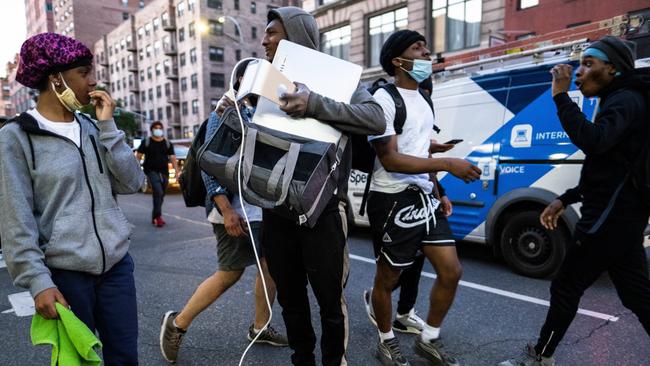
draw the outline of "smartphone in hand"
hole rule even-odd
[[[444,143],[445,144],[452,144],[454,145],[464,141],[463,139],[453,139]]]

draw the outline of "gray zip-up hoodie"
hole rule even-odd
[[[15,285],[29,289],[34,297],[43,290],[54,287],[49,268],[53,268],[85,272],[97,275],[106,272],[127,253],[132,228],[119,208],[113,194],[136,193],[144,181],[144,175],[133,153],[124,140],[124,133],[117,129],[114,120],[96,122],[83,115],[76,114],[75,118],[81,129],[80,148],[71,140],[40,128],[36,120],[30,114],[24,113],[0,130],[0,211],[2,215],[0,222],[0,235],[7,267]]]
[[[347,134],[377,135],[384,133],[386,127],[383,110],[368,91],[360,84],[353,95],[349,104],[335,101],[329,98],[320,95],[312,91],[309,98],[305,117],[311,117],[327,123]],[[312,49],[319,49],[319,31],[314,16],[297,7],[283,7],[270,10],[267,17],[268,23],[277,18],[282,22],[288,40]],[[344,153],[343,160],[340,166],[341,172],[338,184],[337,196],[342,199],[346,197],[348,183],[352,160],[352,151],[351,144],[348,144]],[[337,70],[314,70],[314,72],[329,73],[335,73]]]

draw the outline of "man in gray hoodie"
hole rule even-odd
[[[301,226],[266,209],[263,213],[262,242],[271,274],[277,285],[278,300],[282,308],[290,346],[294,351],[292,361],[294,365],[315,365],[314,351],[316,339],[311,322],[310,308],[306,285],[310,284],[320,307],[322,334],[321,345],[323,365],[347,365],[345,354],[348,336],[347,308],[343,293],[348,276],[347,222],[344,204],[351,165],[351,149],[348,145],[343,157],[337,193],[333,196],[313,228]],[[282,95],[281,100],[285,103],[280,109],[294,117],[312,117],[329,124],[347,134],[381,134],[385,128],[382,109],[361,85],[353,95],[349,104],[335,101],[310,91],[306,85],[298,83],[296,93]],[[263,44],[267,60],[272,61],[279,42],[283,39],[314,49],[319,49],[319,32],[314,17],[297,7],[284,7],[269,11]],[[314,70],[314,72],[335,72],[335,70]]]
[[[0,230],[7,267],[15,285],[28,289],[34,298],[36,311],[46,319],[58,318],[56,303],[69,307],[94,333],[96,329],[103,344],[103,357],[106,365],[134,365],[138,364],[137,347],[137,308],[132,259],[128,253],[131,226],[118,206],[113,194],[137,192],[144,182],[144,175],[130,148],[124,141],[124,132],[117,129],[112,117],[116,104],[106,92],[94,90],[96,85],[90,50],[79,41],[55,33],[43,33],[26,40],[21,49],[21,62],[15,79],[27,87],[39,89],[40,95],[36,108],[23,113],[0,130],[0,211],[2,215]],[[75,111],[92,100],[99,122]]]

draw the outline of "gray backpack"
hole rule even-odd
[[[314,227],[320,215],[336,190],[340,172],[339,166],[349,138],[343,134],[337,144],[313,140],[270,129],[251,123],[246,123],[243,132],[235,109],[231,107],[225,110],[221,118],[221,123],[215,133],[206,137],[204,145],[199,149],[198,158],[200,168],[208,174],[215,177],[220,184],[232,192],[240,194],[249,204],[268,209],[301,225]],[[238,184],[238,165],[241,145],[243,150],[241,193]]]

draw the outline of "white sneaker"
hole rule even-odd
[[[420,334],[424,327],[425,321],[415,314],[414,309],[411,309],[408,314],[402,315],[397,314],[396,318],[393,322],[393,329],[399,332],[415,334]]]

